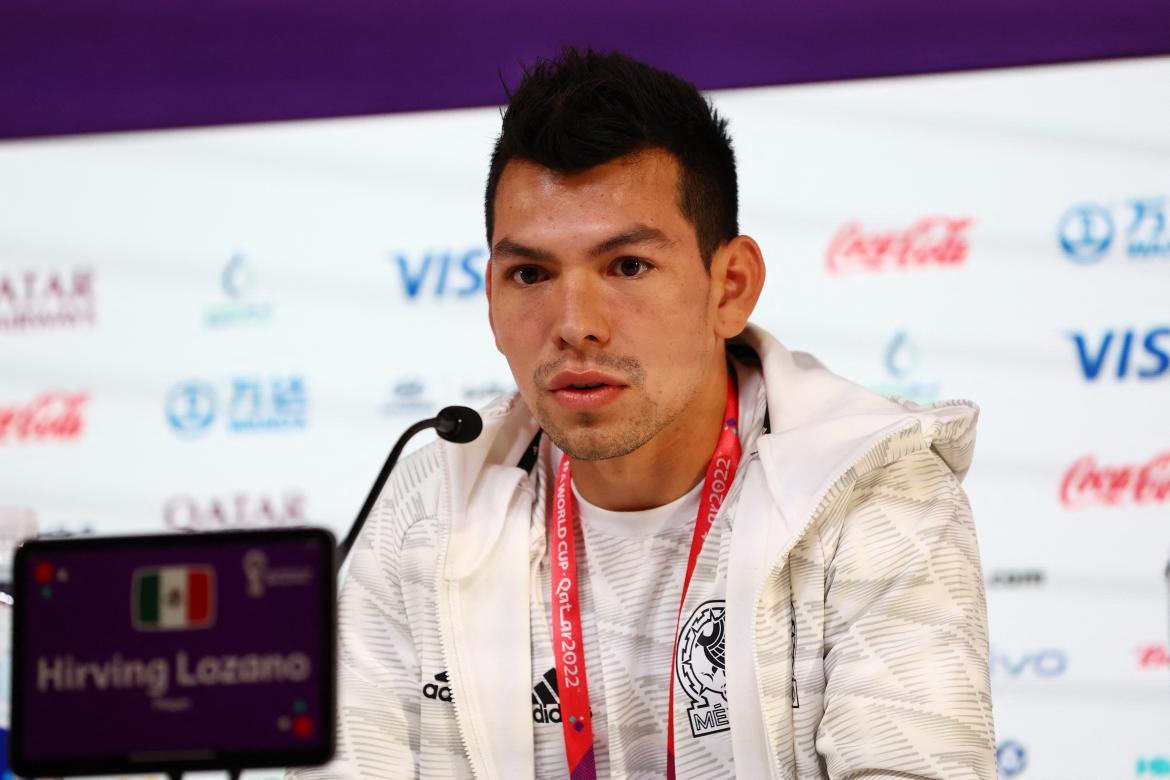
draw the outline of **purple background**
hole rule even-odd
[[[253,540],[224,546],[187,549],[91,550],[29,557],[30,604],[27,615],[24,668],[15,671],[24,679],[24,746],[27,759],[117,755],[143,751],[209,749],[224,750],[301,749],[320,744],[322,733],[322,634],[329,630],[319,622],[325,614],[318,577],[327,558],[318,542],[292,541],[258,543]],[[140,567],[170,564],[209,564],[216,569],[216,621],[211,629],[139,632],[131,626],[132,571]],[[166,697],[190,697],[193,703],[185,712],[173,713],[153,710],[144,688],[98,690],[89,679],[85,691],[37,693],[36,658],[70,654],[78,661],[105,661],[117,651],[125,658],[167,658],[171,682]],[[312,672],[305,682],[178,687],[175,678],[175,654],[185,649],[190,671],[202,655],[303,651],[312,664]],[[242,555],[254,547],[266,551],[269,567],[292,566],[311,567],[316,574],[309,585],[269,587],[261,599],[246,596]],[[277,718],[294,715],[293,701],[304,698],[317,727],[314,737],[305,740],[276,729]],[[69,581],[53,584],[53,598],[42,599],[39,586],[32,582],[36,564],[42,560],[68,568]]]
[[[7,0],[0,7],[0,138],[309,118],[499,104],[505,96],[497,74],[514,84],[519,61],[529,62],[567,43],[619,48],[678,73],[707,89],[820,81],[1137,56],[1170,53],[1170,4],[1163,0],[1104,3],[1099,0],[991,0],[944,4],[931,0],[709,3],[698,0],[653,0],[631,4],[610,0],[581,3],[370,0],[324,3],[305,0],[110,0],[104,2]]]

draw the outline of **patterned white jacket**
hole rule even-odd
[[[767,333],[750,326],[737,341],[760,357],[771,431],[752,438],[722,511],[734,513],[726,602],[727,689],[736,775],[743,778],[833,778],[837,780],[996,777],[984,588],[972,517],[959,482],[971,463],[977,409],[967,401],[920,406],[886,399],[832,374],[807,354],[789,352]],[[513,396],[485,411],[482,436],[470,444],[434,443],[402,462],[381,495],[356,546],[340,602],[338,755],[331,765],[291,773],[299,778],[520,778],[533,776],[532,673],[530,659],[530,520],[538,497],[532,476],[517,466],[538,428],[523,403]]]

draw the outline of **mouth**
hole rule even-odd
[[[618,398],[628,387],[627,383],[618,377],[600,371],[562,371],[552,377],[546,387],[560,406],[572,411],[595,411],[609,404]]]

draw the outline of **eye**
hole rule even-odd
[[[538,266],[530,265],[520,265],[508,270],[506,274],[507,278],[518,283],[522,286],[530,286],[535,284],[548,278],[547,272]]]
[[[634,257],[624,257],[617,260],[614,265],[614,270],[616,274],[623,277],[632,278],[639,277],[653,267],[647,261]]]

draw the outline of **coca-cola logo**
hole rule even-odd
[[[966,232],[973,222],[972,217],[927,216],[903,230],[865,231],[859,222],[850,222],[839,229],[829,244],[825,259],[829,273],[871,272],[959,266],[967,260],[969,248]]]
[[[50,391],[42,394],[30,402],[0,407],[0,445],[53,440],[76,440],[83,431],[83,418],[84,406],[90,395],[86,392],[71,392]]]
[[[95,320],[93,272],[83,267],[69,271],[30,269],[18,272],[0,272],[0,330],[23,330],[33,328],[67,327],[93,324]]]
[[[1146,464],[1129,464],[1114,466],[1100,466],[1093,455],[1083,457],[1074,463],[1066,473],[1061,484],[1060,501],[1066,508],[1073,509],[1095,506],[1145,505],[1170,503],[1170,451],[1156,455]]]
[[[174,496],[165,503],[163,511],[163,520],[166,527],[174,530],[201,531],[241,528],[276,527],[302,525],[308,522],[305,510],[306,497],[298,492],[290,492],[280,496],[259,495],[245,492],[238,492],[225,495],[199,499],[184,495]]]
[[[1155,669],[1170,668],[1170,647],[1164,644],[1154,643],[1148,643],[1136,648],[1140,668],[1147,669]]]

